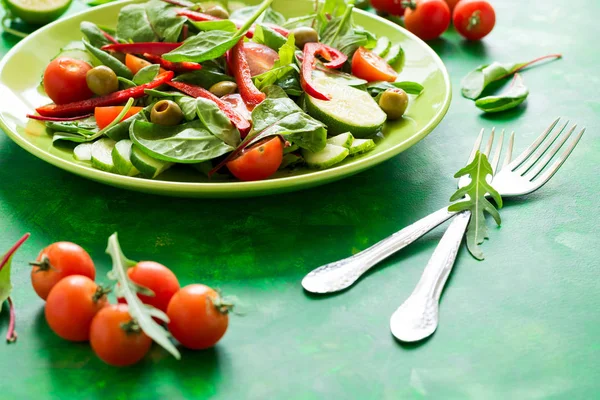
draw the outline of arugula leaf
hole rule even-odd
[[[256,23],[270,23],[275,24],[280,26],[286,22],[286,18],[280,13],[273,10],[269,6],[259,17],[255,19]],[[253,18],[254,14],[260,9],[260,5],[255,6],[251,6],[243,7],[233,11],[230,16],[230,20],[235,20],[241,22],[245,22]]]
[[[458,178],[468,175],[471,177],[471,181],[467,186],[460,188],[451,196],[450,201],[455,201],[467,196],[464,200],[453,204],[448,207],[449,211],[455,212],[470,211],[471,217],[467,228],[466,241],[468,249],[473,256],[480,260],[484,260],[484,255],[479,246],[488,236],[486,222],[484,212],[490,213],[498,225],[502,224],[499,213],[493,205],[485,197],[486,193],[490,194],[500,209],[502,206],[502,199],[499,193],[488,183],[486,179],[488,175],[493,175],[493,170],[486,156],[478,151],[471,163],[457,172],[453,177]]]
[[[80,30],[85,36],[88,40],[91,45],[97,48],[99,48],[103,46],[111,43],[103,34],[101,29],[95,24],[91,22],[87,21],[83,21],[80,25]]]
[[[143,332],[179,360],[181,357],[180,353],[171,341],[169,332],[155,321],[153,317],[157,318],[165,322],[170,321],[165,313],[151,306],[143,304],[137,295],[137,293],[149,294],[150,290],[142,287],[136,284],[129,279],[126,271],[129,267],[135,266],[136,262],[127,259],[123,253],[118,241],[117,232],[109,237],[106,252],[111,256],[113,263],[113,268],[108,274],[109,279],[113,280],[118,282],[117,290],[121,296],[125,298],[130,316],[135,320]]]
[[[61,121],[63,122],[46,121],[45,126],[52,131],[59,132],[63,132],[75,134],[82,136],[92,136],[98,132],[98,128],[94,117],[90,117],[85,119],[76,121]]]
[[[321,42],[338,49],[350,58],[358,47],[374,48],[377,42],[376,38],[369,32],[361,28],[354,27],[352,15],[353,7],[351,3],[345,10],[342,16],[333,18],[323,25],[320,34]]]
[[[516,107],[525,101],[528,96],[529,92],[528,88],[526,87],[520,74],[516,73],[508,90],[500,95],[483,97],[475,101],[475,105],[482,110],[488,113],[501,112]]]
[[[160,69],[160,65],[156,64],[151,64],[144,67],[137,72],[133,78],[132,82],[137,85],[141,85],[150,82],[154,80],[158,74]]]
[[[130,138],[142,150],[149,155],[160,160],[181,163],[194,163],[214,159],[235,149],[211,133],[199,119],[184,124],[172,126],[165,126],[137,120],[130,125]]]
[[[223,81],[235,81],[233,77],[226,74],[219,69],[215,67],[208,65],[204,64],[202,69],[195,71],[187,73],[182,74],[173,79],[177,81],[189,83],[201,86],[206,89],[208,89],[216,83]]]
[[[236,32],[237,28],[234,22],[225,18],[224,20],[206,21],[194,21],[190,20],[189,22],[197,28],[198,30],[203,31],[218,30],[230,32]]]
[[[295,39],[293,34],[290,34],[283,45],[279,47],[279,57],[272,69],[254,77],[254,83],[257,89],[261,90],[269,86],[277,84],[281,80],[291,74],[295,75],[300,70],[295,63]]]
[[[241,140],[239,131],[231,122],[229,118],[221,111],[215,102],[202,98],[196,98],[196,111],[199,119],[207,130],[208,130],[215,136],[233,148],[239,145]]]
[[[258,24],[255,28],[253,39],[256,43],[263,44],[271,48],[276,51],[278,51],[280,47],[284,45],[287,41],[286,37],[277,32],[271,28],[267,26]]]
[[[119,60],[106,52],[93,46],[85,40],[82,41],[87,51],[90,53],[104,65],[108,67],[114,71],[116,75],[128,79],[132,79],[133,75],[131,71],[128,67]]]
[[[175,9],[171,4],[157,0],[152,0],[144,4],[133,4],[123,7],[119,13],[117,21],[117,34],[118,38],[127,42],[131,41],[136,42],[154,42],[158,41],[177,42],[186,19],[185,17],[177,16]]]

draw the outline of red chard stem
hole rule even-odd
[[[8,297],[7,300],[9,306],[9,310],[10,316],[9,325],[7,333],[6,338],[7,343],[12,343],[16,341],[17,339],[17,334],[15,329],[16,323],[16,315],[11,297]]]

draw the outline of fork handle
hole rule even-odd
[[[309,292],[318,293],[329,293],[342,290],[352,285],[355,281],[372,267],[381,261],[412,243],[431,230],[449,219],[457,213],[448,211],[448,207],[444,207],[399,231],[368,248],[350,257],[319,267],[306,275],[302,282],[303,287]]]

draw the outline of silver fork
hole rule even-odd
[[[458,214],[443,236],[428,263],[419,282],[410,296],[394,313],[390,320],[390,328],[394,336],[401,341],[410,342],[421,340],[429,336],[436,330],[438,323],[439,300],[442,292],[455,260],[470,217],[470,212],[466,211]],[[550,128],[534,141],[532,145],[511,162],[512,150],[512,142],[509,146],[503,167],[493,178],[493,186],[504,196],[517,196],[533,192],[543,186],[559,169],[574,149],[585,131],[584,127],[548,170],[542,173],[544,169],[554,157],[576,129],[576,124],[561,138],[548,153],[549,148],[559,137],[568,123],[546,140],[550,132],[559,120],[556,120]],[[491,162],[494,173],[496,171],[502,146],[502,138]],[[492,133],[484,154],[489,154],[493,137]],[[472,154],[480,147],[480,137],[475,144]]]
[[[376,264],[410,244],[434,228],[453,217],[455,213],[448,211],[446,206],[439,210],[399,231],[368,248],[350,257],[318,267],[304,277],[302,284],[306,291],[317,293],[329,293],[342,290],[350,286],[361,276]],[[501,176],[503,183],[500,188],[494,177],[494,185],[503,197],[515,196],[531,192],[531,177],[528,171],[516,170],[538,148],[543,149],[542,154],[547,150],[568,124],[568,122],[557,132],[550,137],[542,147],[540,146],[555,128],[561,118],[557,118],[520,156],[511,163],[512,167],[510,171],[515,171],[514,175],[505,174]],[[558,169],[564,160],[560,163],[554,165],[535,181],[546,183]],[[459,187],[468,183],[468,178],[459,180]],[[574,144],[579,140],[585,129],[578,136]],[[539,149],[535,157],[531,157],[534,161],[538,158]],[[569,135],[574,131],[575,127],[570,130]],[[527,172],[527,178],[522,177]],[[569,137],[567,135],[562,143]],[[480,145],[482,139],[478,138]],[[510,141],[514,141],[512,135]],[[532,165],[523,165],[528,167]]]

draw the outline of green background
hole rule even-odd
[[[453,399],[593,399],[600,393],[600,286],[598,282],[598,208],[600,144],[598,137],[600,110],[597,40],[600,32],[595,16],[600,13],[600,3],[582,0],[517,1],[492,1],[497,11],[497,27],[482,43],[464,43],[453,31],[431,44],[445,62],[452,78],[454,99],[445,120],[425,140],[391,160],[359,175],[319,188],[284,195],[238,200],[188,200],[147,195],[116,189],[76,177],[34,158],[2,135],[0,139],[0,249],[6,249],[26,231],[33,234],[13,260],[13,298],[17,306],[19,341],[11,346],[0,343],[0,399],[177,399],[181,398],[266,399],[393,399],[416,398]],[[172,267],[182,283],[203,282],[239,297],[245,316],[232,316],[229,331],[215,349],[199,352],[185,351],[179,363],[156,346],[141,364],[125,369],[110,368],[98,360],[87,345],[64,342],[49,330],[43,316],[43,303],[30,288],[28,264],[43,246],[58,240],[75,241],[90,251],[102,278],[111,263],[104,251],[108,235],[118,230],[125,253],[133,259],[153,259]],[[329,296],[311,296],[302,291],[300,280],[310,269],[364,248],[445,204],[456,186],[452,174],[460,168],[480,127],[516,130],[516,151],[520,151],[557,116],[567,117],[588,129],[576,151],[551,182],[533,195],[508,201],[502,211],[503,225],[490,231],[490,241],[483,244],[487,260],[478,263],[463,248],[442,298],[440,327],[431,339],[415,345],[401,345],[389,334],[389,316],[412,290],[443,231],[439,228],[386,262],[345,293]],[[525,105],[498,116],[484,116],[458,92],[461,77],[481,63],[492,61],[522,61],[561,51],[565,58],[522,73],[531,93]],[[16,40],[3,34],[0,50],[4,55]],[[5,333],[9,320],[6,305],[0,318],[0,331]]]

